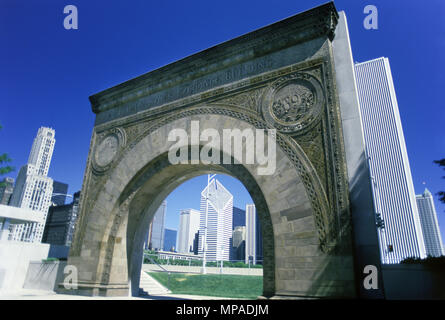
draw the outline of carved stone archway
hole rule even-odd
[[[329,3],[202,52],[90,97],[96,117],[81,197],[81,211],[68,263],[77,267],[79,277],[77,294],[96,295],[121,295],[136,294],[142,254],[142,236],[159,204],[174,188],[187,179],[208,172],[218,172],[231,175],[242,181],[254,199],[263,227],[264,267],[264,296],[355,297],[347,173],[331,43],[338,16],[333,4]],[[201,131],[211,127],[221,133],[225,129],[276,129],[277,163],[273,174],[264,177],[258,174],[258,164],[171,164],[166,154],[173,143],[167,139],[170,131],[179,128],[190,130],[191,121],[199,121]]]

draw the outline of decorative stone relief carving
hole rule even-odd
[[[258,88],[260,89],[255,89],[244,92],[219,100],[215,104],[223,104],[233,106],[237,108],[244,108],[252,111],[260,115],[261,99],[263,94],[266,89],[264,88]]]
[[[99,138],[99,142],[96,146],[93,157],[92,161],[93,167],[93,171],[97,174],[101,174],[108,170],[119,152],[126,144],[126,138],[125,131],[120,128],[113,128],[105,133]]]
[[[314,124],[319,117],[324,103],[324,97],[322,88],[317,79],[313,76],[307,73],[295,73],[280,78],[271,84],[263,99],[262,106],[263,116],[268,124],[280,131],[284,133],[289,133],[304,132]]]

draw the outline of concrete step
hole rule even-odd
[[[141,296],[152,295],[159,295],[171,293],[171,291],[169,290],[156,280],[143,271],[141,271],[140,286],[139,295]]]

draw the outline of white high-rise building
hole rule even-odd
[[[424,239],[426,250],[426,254],[430,256],[437,257],[445,255],[442,239],[438,222],[437,215],[435,208],[433,197],[429,190],[425,189],[424,193],[416,196],[418,210],[422,227]]]
[[[249,261],[256,265],[256,228],[257,224],[256,219],[256,209],[254,204],[246,204],[246,229],[245,252],[246,250],[245,257],[245,262],[248,263]]]
[[[230,259],[231,244],[232,238],[233,195],[216,179],[212,179],[209,184],[209,196],[206,200],[207,190],[207,186],[201,193],[200,216],[199,241],[199,254],[203,256],[204,252],[203,242],[206,223],[206,204],[208,205],[207,210],[207,225],[206,248],[206,259],[209,261],[224,260],[226,261]]]
[[[200,211],[193,209],[184,209],[180,211],[180,219],[178,236],[177,245],[177,252],[182,253],[189,253],[194,251],[194,242],[196,234],[199,230],[200,220]]]
[[[379,237],[382,263],[397,263],[408,257],[425,257],[425,246],[418,211],[407,152],[392,76],[388,59],[384,57],[360,63],[355,64],[356,81],[360,105],[360,111],[364,133],[365,142],[373,184],[373,189],[376,210],[383,220],[383,224],[379,224]]]
[[[28,163],[34,165],[36,170],[35,174],[42,176],[47,176],[49,169],[54,148],[55,142],[55,132],[52,128],[41,127],[38,131],[36,138],[34,140],[31,151],[29,156]]]
[[[52,128],[40,127],[34,140],[27,164],[20,169],[16,182],[15,188],[10,201],[10,205],[42,212],[44,213],[45,220],[50,206],[53,188],[53,180],[47,176],[55,144],[55,132]],[[10,240],[33,242],[41,242],[45,224],[43,223],[27,223],[29,224],[11,225]]]

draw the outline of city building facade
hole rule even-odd
[[[163,245],[164,251],[168,251],[175,252],[177,251],[177,243],[176,245],[177,239],[177,230],[166,228],[165,227],[164,236],[164,247]]]
[[[233,223],[232,230],[236,230],[234,229],[238,226],[245,226],[246,220],[245,215],[246,217],[246,213],[245,210],[239,208],[234,206],[233,209]]]
[[[364,131],[364,136],[372,183],[380,245],[381,261],[385,263],[397,263],[408,257],[425,257],[425,248],[415,196],[408,156],[389,62],[387,58],[382,57],[377,59],[355,64],[355,71],[359,102],[361,119]]]
[[[49,209],[44,231],[42,242],[55,245],[59,245],[70,246],[72,242],[73,237],[77,220],[78,219],[80,190],[73,195],[73,202],[69,204],[59,205],[52,205]]]
[[[60,206],[65,204],[68,191],[68,184],[57,181],[53,181],[53,189],[52,200],[51,198],[52,205],[56,205]]]
[[[2,180],[2,185],[0,185],[0,204],[7,205],[9,205],[10,199],[12,195],[14,188],[14,178],[8,177],[7,177]]]
[[[199,255],[204,255],[204,250],[208,261],[222,260],[226,261],[230,259],[230,255],[232,248],[232,228],[233,206],[233,195],[215,178],[210,181],[208,186],[201,192],[200,219],[199,238]],[[207,197],[208,190],[208,199]]]
[[[180,211],[180,217],[178,239],[177,248],[177,252],[182,253],[187,253],[194,252],[195,250],[194,242],[196,233],[199,231],[200,215],[200,211],[193,209],[184,209]]]
[[[433,197],[431,193],[428,189],[425,189],[424,193],[416,196],[417,205],[421,223],[424,238],[426,253],[427,256],[437,257],[441,256],[445,254],[436,211]]]
[[[31,210],[43,212],[46,220],[46,216],[50,207],[53,190],[53,180],[47,176],[55,144],[55,133],[54,129],[44,127],[40,127],[34,140],[27,164],[20,169],[9,205],[18,207],[31,209]],[[41,242],[44,230],[45,223],[29,223],[11,226],[10,240],[32,242]]]
[[[166,214],[167,202],[164,200],[156,212],[152,221],[149,228],[147,236],[145,245],[145,249],[153,250],[157,251],[159,250],[163,250],[164,238],[165,214]]]
[[[240,261],[245,261],[245,253],[246,227],[244,226],[236,226],[234,230],[233,231],[233,255],[231,260]]]
[[[54,149],[55,141],[55,133],[54,129],[49,128],[45,127],[41,127],[38,131],[36,138],[34,140],[27,164],[32,164],[35,168],[35,175],[46,176],[47,177]]]
[[[246,219],[246,215],[245,210],[241,209],[237,207],[233,207],[233,210],[232,227],[233,236],[234,238],[235,230],[238,227],[245,227]],[[234,244],[235,239],[233,238],[232,245],[231,251],[231,255],[230,260],[244,260],[245,253],[240,254],[238,250],[244,250]],[[245,244],[243,244],[243,249],[245,246]],[[240,258],[241,255],[244,258]]]
[[[256,265],[256,210],[254,204],[246,204],[246,229],[245,252],[246,250],[245,257],[245,263],[251,262]]]
[[[262,235],[261,224],[254,204],[246,204],[246,219],[245,226],[246,224],[245,247],[245,263],[261,264],[263,259],[263,250]]]

